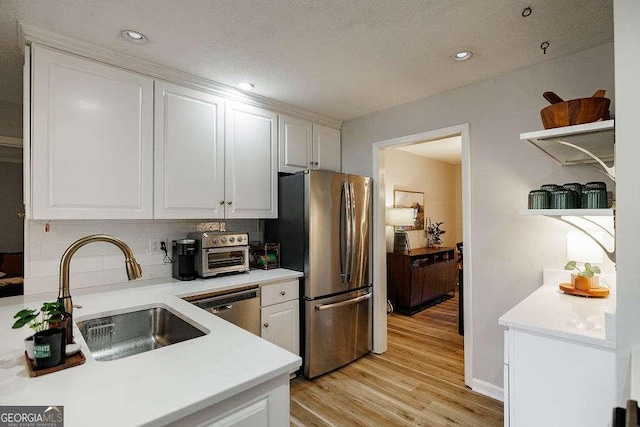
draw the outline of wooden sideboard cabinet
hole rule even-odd
[[[435,300],[455,290],[456,280],[456,263],[454,253],[454,248],[444,247],[440,248],[421,248],[412,250],[406,253],[387,253],[387,287],[388,297],[397,312],[411,315],[425,308],[435,302]]]

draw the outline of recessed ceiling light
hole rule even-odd
[[[148,41],[147,37],[143,34],[139,32],[132,30],[122,30],[121,35],[125,40],[137,43],[144,44],[142,43],[147,43]]]
[[[240,89],[245,90],[252,90],[254,87],[253,83],[243,82],[237,85]]]
[[[458,52],[453,55],[452,58],[457,61],[463,61],[467,60],[473,56],[473,53],[469,51],[460,51],[462,52]]]

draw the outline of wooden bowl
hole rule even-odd
[[[551,105],[541,110],[540,114],[544,128],[548,129],[573,125],[588,123],[597,121],[601,119],[609,120],[609,113],[610,99],[602,97],[592,97],[588,98],[583,98],[560,102]]]

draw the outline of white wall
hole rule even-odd
[[[462,227],[462,223],[456,223],[456,180],[455,173],[460,173],[460,168],[448,163],[427,158],[393,148],[384,149],[385,196],[387,205],[392,207],[394,198],[394,190],[403,190],[423,192],[425,205],[425,220],[430,216],[433,222],[445,221],[442,227],[446,232],[443,236],[443,244],[450,247],[455,245],[458,232]],[[461,199],[461,193],[457,195]]]
[[[23,212],[22,179],[22,163],[18,163],[0,162],[0,252],[23,252],[23,220],[17,216],[17,213]]]
[[[60,259],[68,246],[79,238],[93,234],[109,234],[122,239],[131,247],[137,260],[143,268],[143,279],[171,277],[171,265],[163,262],[164,254],[160,252],[150,252],[148,242],[152,239],[167,239],[169,253],[171,257],[171,240],[182,238],[189,232],[196,230],[197,220],[173,220],[119,221],[115,220],[95,221],[49,221],[49,232],[45,227],[48,222],[30,220],[29,224],[28,245],[28,264],[26,264],[24,294],[33,294],[56,291],[58,287],[58,279]],[[111,244],[98,242],[87,245],[78,250],[71,262],[70,284],[72,289],[127,282],[123,256],[120,250]],[[227,220],[227,231],[247,231],[251,240],[262,240],[263,225],[257,220]]]
[[[614,0],[615,59],[616,99],[616,124],[617,226],[617,337],[618,405],[624,407],[629,395],[631,374],[630,369],[630,354],[632,346],[640,344],[640,278],[637,272],[638,256],[640,252],[640,192],[638,188],[640,181],[640,169],[637,164],[640,157],[640,142],[637,128],[640,115],[640,81],[637,74],[640,69],[640,52],[638,46],[640,39],[640,3],[636,0]]]
[[[343,172],[374,176],[372,169],[372,143],[465,123],[470,123],[471,211],[470,226],[473,247],[464,250],[472,256],[473,344],[472,377],[502,388],[503,354],[503,329],[496,324],[498,318],[541,285],[543,267],[562,268],[566,260],[566,233],[573,228],[559,221],[543,217],[519,217],[518,210],[527,206],[527,192],[546,183],[586,182],[603,179],[603,175],[586,166],[560,167],[534,147],[519,140],[519,133],[542,129],[538,111],[546,106],[541,93],[551,90],[566,99],[589,96],[597,89],[606,89],[609,97],[613,98],[614,81],[613,58],[613,45],[610,44],[518,71],[486,81],[378,112],[344,123],[342,137]],[[473,68],[473,61],[459,64]],[[610,272],[613,268],[610,263],[603,268]]]

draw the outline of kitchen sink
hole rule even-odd
[[[125,312],[106,315],[102,314],[96,318],[88,318],[80,320],[77,324],[85,341],[94,359],[101,361],[107,361],[119,359],[203,336],[210,332],[204,328],[196,326],[174,311],[167,306],[159,305],[143,308],[137,307]]]

